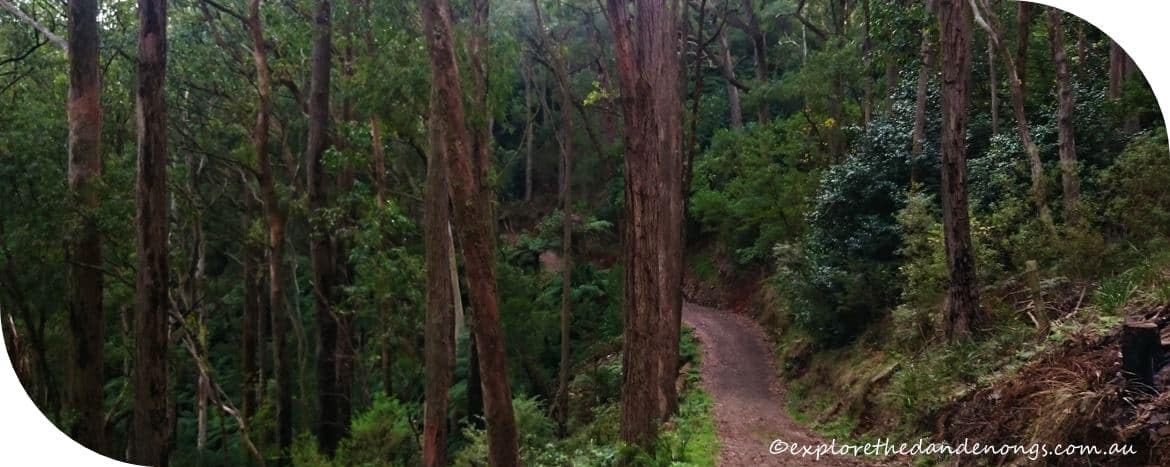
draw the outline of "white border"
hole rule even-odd
[[[1170,102],[1170,65],[1167,61],[1167,46],[1170,41],[1170,3],[1164,0],[1045,0],[1038,3],[1057,7],[1086,19],[1116,40],[1133,58],[1153,88],[1160,104]],[[126,466],[130,465],[97,455],[73,441],[52,425],[32,402],[17,380],[6,350],[0,349],[0,462],[4,465]]]

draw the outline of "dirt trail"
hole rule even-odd
[[[782,466],[825,465],[834,466],[863,465],[848,459],[827,456],[818,461],[788,454],[771,455],[769,445],[776,439],[802,444],[819,443],[821,439],[799,426],[786,414],[784,401],[779,391],[771,348],[758,325],[748,318],[738,314],[716,310],[687,302],[683,310],[683,322],[694,329],[704,351],[701,367],[703,386],[713,397],[717,434],[723,446],[719,461],[721,466]]]

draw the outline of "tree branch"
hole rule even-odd
[[[29,16],[7,0],[0,0],[0,7],[2,7],[10,12],[22,21],[30,25],[44,36],[57,47],[68,54],[67,42],[61,37],[55,34],[46,27]]]

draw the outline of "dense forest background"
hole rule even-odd
[[[1142,394],[1120,402],[1116,353],[1124,320],[1164,323],[1170,304],[1170,165],[1164,119],[1138,68],[1119,46],[1085,21],[1045,7],[1005,1],[751,0],[420,0],[207,0],[71,1],[0,0],[0,288],[3,336],[23,386],[49,419],[87,447],[117,459],[156,465],[509,465],[712,464],[719,450],[710,397],[697,382],[701,351],[678,317],[684,300],[749,313],[772,335],[793,414],[819,431],[852,439],[890,432],[987,440],[1136,441],[1149,459],[1170,456],[1154,427],[1170,399]]]

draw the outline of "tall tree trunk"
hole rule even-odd
[[[1018,71],[1018,80],[1020,84],[1021,92],[1026,95],[1026,84],[1028,64],[1029,59],[1028,54],[1031,36],[1031,30],[1034,20],[1034,15],[1033,6],[1024,0],[1017,2],[1017,41],[1016,64]],[[984,7],[990,13],[990,6],[985,4]]]
[[[336,276],[333,295],[329,297],[338,328],[338,340],[335,364],[337,419],[338,438],[348,436],[352,419],[352,403],[357,347],[357,331],[354,325],[354,312],[334,307],[342,302],[341,290],[353,284],[354,270],[348,259],[350,244],[343,238],[334,234],[332,250],[335,263],[334,272]],[[354,45],[353,16],[357,9],[356,0],[348,0],[349,8],[342,9],[342,36],[344,46],[341,58],[342,88],[347,88],[353,80]],[[356,169],[353,163],[344,163],[337,177],[337,192],[343,194],[351,192],[356,180]],[[344,124],[355,122],[352,98],[347,94],[342,94],[340,106],[340,121]],[[354,228],[354,220],[357,216],[352,203],[339,202],[342,225],[335,228]],[[337,133],[336,144],[338,151],[345,153],[350,144],[344,130]]]
[[[935,49],[929,29],[924,28],[922,32],[920,51],[922,65],[918,73],[916,89],[915,116],[912,137],[912,153],[920,156],[924,150],[926,134],[926,115],[930,78],[934,71]],[[917,181],[916,172],[912,167],[912,183]]]
[[[872,120],[873,112],[873,102],[875,98],[875,80],[873,75],[872,64],[873,60],[872,56],[871,21],[870,3],[869,0],[862,0],[863,20],[863,41],[861,46],[864,69],[863,74],[864,99],[862,103],[863,117],[863,126],[867,128]]]
[[[1131,108],[1126,114],[1127,116],[1125,120],[1123,130],[1126,135],[1132,135],[1140,130],[1141,117],[1140,113]],[[1131,80],[1132,75],[1139,71],[1132,57],[1125,53],[1123,83]]]
[[[1126,64],[1128,60],[1128,56],[1118,43],[1110,39],[1110,46],[1109,57],[1110,61],[1109,80],[1109,97],[1115,99],[1120,98],[1122,94],[1126,73]]]
[[[386,183],[387,172],[385,151],[382,133],[381,122],[377,117],[372,116],[368,119],[371,132],[373,163],[373,180],[375,191],[375,198],[377,205],[377,215],[386,209],[387,204]],[[377,303],[379,320],[378,342],[380,349],[380,364],[382,376],[383,390],[387,396],[393,396],[392,387],[392,378],[391,319],[391,305],[387,299],[379,298]]]
[[[269,132],[272,108],[271,81],[260,8],[262,0],[250,0],[248,22],[252,45],[253,58],[257,77],[258,101],[257,115],[252,137],[252,146],[257,158],[257,176],[260,186],[265,222],[267,229],[267,263],[269,287],[269,306],[276,392],[276,439],[279,450],[278,463],[283,464],[292,443],[292,390],[291,367],[286,336],[289,317],[285,292],[283,258],[284,254],[286,217],[276,193],[273,164],[268,151]]]
[[[317,361],[318,415],[318,440],[320,449],[329,456],[335,452],[345,428],[340,424],[339,400],[341,396],[338,385],[339,321],[333,306],[336,281],[336,267],[332,229],[321,216],[329,203],[327,175],[324,171],[323,160],[328,144],[330,71],[332,42],[331,0],[318,0],[314,26],[310,84],[308,140],[307,149],[309,209],[313,218],[310,236],[310,253],[314,280],[313,291],[320,348]]]
[[[493,118],[491,104],[488,98],[488,89],[490,72],[488,52],[490,35],[489,12],[489,0],[470,0],[472,15],[472,32],[468,39],[468,54],[472,76],[472,97],[475,107],[467,124],[471,138],[471,150],[473,174],[481,195],[490,201],[494,199],[493,188],[489,181],[489,174],[492,168],[491,137]],[[493,243],[495,226],[493,221],[488,224],[491,228]],[[489,210],[485,213],[490,213],[491,203],[487,203]]]
[[[1039,218],[1050,229],[1054,228],[1052,218],[1047,202],[1047,185],[1039,149],[1032,138],[1025,108],[1026,94],[1021,69],[1012,58],[1001,38],[998,20],[988,0],[978,0],[983,8],[974,10],[975,20],[986,32],[989,40],[993,42],[1005,60],[1012,97],[1012,104],[1018,133],[1029,159],[1032,182],[1032,196]],[[973,6],[976,0],[970,0]]]
[[[529,203],[532,199],[533,167],[534,127],[534,116],[532,99],[533,75],[531,68],[527,63],[523,63],[523,69],[526,125],[525,123],[525,168],[524,201]]]
[[[101,147],[102,120],[101,95],[101,75],[99,64],[98,2],[94,0],[70,0],[68,25],[69,73],[70,82],[68,110],[69,130],[69,191],[77,220],[67,237],[67,260],[69,292],[70,363],[67,370],[70,406],[76,413],[76,421],[71,430],[73,438],[89,449],[105,454],[103,407],[105,378],[103,374],[104,348],[102,241],[96,218],[101,205],[100,191],[102,172]]]
[[[640,0],[635,2],[635,15],[631,17],[626,0],[607,0],[621,90],[625,128],[626,201],[627,208],[624,238],[625,282],[621,434],[623,441],[646,448],[655,439],[661,423],[673,408],[675,377],[677,373],[678,335],[681,316],[682,161],[680,68],[676,40],[679,18],[678,3],[665,0]]]
[[[166,170],[167,166],[167,122],[165,98],[167,5],[165,0],[138,0],[140,22],[136,88],[138,141],[136,204],[137,269],[136,294],[133,442],[131,461],[138,464],[168,466],[170,444],[167,396],[168,313],[167,200]]]
[[[1075,225],[1080,223],[1079,209],[1080,185],[1077,173],[1077,161],[1074,125],[1074,97],[1069,75],[1069,69],[1065,45],[1061,11],[1050,7],[1047,11],[1050,25],[1049,32],[1056,70],[1059,104],[1057,119],[1059,152],[1064,203],[1064,219],[1066,224]]]
[[[735,78],[734,62],[730,50],[730,46],[724,29],[720,28],[719,33],[719,39],[722,51],[722,59],[720,64],[723,69],[723,74],[730,78],[727,82],[726,86],[728,97],[730,126],[737,129],[742,127],[743,122],[742,109],[739,92],[739,90],[732,82]]]
[[[768,73],[766,43],[766,38],[761,28],[752,0],[742,0],[743,13],[746,18],[748,35],[752,42],[753,48],[753,56],[755,63],[755,70],[757,85],[761,87],[765,86],[768,78]],[[762,124],[770,120],[770,114],[766,99],[761,98],[758,103],[757,112],[758,123]]]
[[[987,42],[987,49],[989,80],[990,107],[992,135],[999,133],[999,104],[998,71],[996,65],[996,59],[995,48],[990,38]]]
[[[450,265],[454,258],[450,256],[449,204],[445,163],[447,150],[443,136],[445,132],[443,119],[438,117],[439,109],[438,94],[432,91],[429,123],[430,155],[427,167],[426,197],[424,215],[427,285],[427,310],[425,322],[425,364],[426,380],[423,443],[423,459],[426,466],[447,466],[447,432],[448,392],[452,383],[455,360],[454,319]]]
[[[450,6],[447,0],[422,0],[422,9],[433,78],[432,85],[441,103],[437,117],[442,121],[448,156],[447,166],[455,224],[464,255],[472,306],[475,311],[474,330],[482,379],[491,465],[496,466],[519,465],[518,438],[509,385],[504,338],[498,305],[495,263],[496,257],[491,199],[483,194],[485,181],[476,176],[474,155],[471,150],[462,99],[462,88],[454,49]]]
[[[257,364],[259,360],[258,327],[260,320],[260,293],[259,282],[260,276],[256,269],[257,247],[250,239],[243,239],[241,249],[241,256],[243,283],[243,310],[241,322],[242,358],[242,419],[250,425],[258,407],[259,379]],[[256,205],[245,188],[245,214],[243,218],[243,231],[247,232],[251,227]]]
[[[477,428],[484,428],[483,417],[484,413],[483,390],[476,340],[474,332],[470,332],[468,338],[468,367],[467,411],[468,415],[471,420],[471,425]]]
[[[949,282],[944,310],[946,331],[953,339],[968,336],[978,311],[979,297],[971,237],[966,184],[966,149],[965,142],[968,106],[970,97],[969,85],[971,66],[970,54],[972,35],[970,22],[971,10],[968,2],[961,0],[941,0],[939,6],[939,28],[943,60],[942,95],[942,194],[944,234]]]

